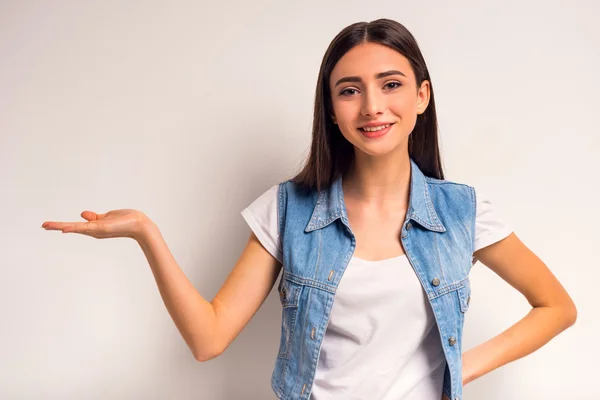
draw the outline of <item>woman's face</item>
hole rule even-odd
[[[354,47],[341,58],[335,66],[330,77],[330,87],[333,109],[332,120],[338,125],[343,136],[355,146],[355,150],[374,156],[388,153],[396,149],[408,148],[408,137],[416,123],[417,115],[425,112],[429,99],[429,81],[424,81],[418,89],[414,74],[407,58],[392,48],[376,43],[366,43]],[[382,131],[369,132],[362,129],[368,124],[383,124],[393,124]]]

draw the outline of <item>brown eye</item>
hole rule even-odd
[[[386,84],[386,87],[389,87],[389,85],[397,85],[393,87],[391,87],[391,89],[395,89],[403,85],[400,84],[402,83],[396,82],[388,82],[390,83]]]
[[[340,95],[345,96],[351,95],[351,94],[347,92],[350,91],[356,91],[356,89],[349,88],[342,90],[340,93]]]

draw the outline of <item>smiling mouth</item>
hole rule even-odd
[[[388,127],[393,125],[395,123],[389,123],[391,124],[382,125],[375,127],[363,127],[357,128],[360,130],[364,132],[376,132],[387,128]]]

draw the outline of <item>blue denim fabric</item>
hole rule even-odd
[[[356,247],[356,241],[349,224],[343,194],[341,177],[328,188],[321,191],[303,191],[290,180],[280,183],[278,193],[278,221],[283,253],[283,271],[278,287],[282,308],[282,323],[280,345],[271,380],[272,388],[279,399],[309,399],[322,341],[327,327],[337,287]],[[410,202],[402,229],[401,240],[406,254],[427,296],[435,316],[446,361],[443,390],[451,399],[462,399],[462,339],[464,316],[469,307],[470,295],[469,273],[473,263],[475,223],[475,190],[470,186],[426,177],[411,159]],[[402,332],[398,332],[398,340],[402,340]]]

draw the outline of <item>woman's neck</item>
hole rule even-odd
[[[355,155],[355,158],[347,173],[342,180],[345,198],[384,210],[397,209],[404,209],[408,207],[411,173],[411,162],[407,151],[400,154],[390,154],[383,156],[374,157],[363,153]]]

